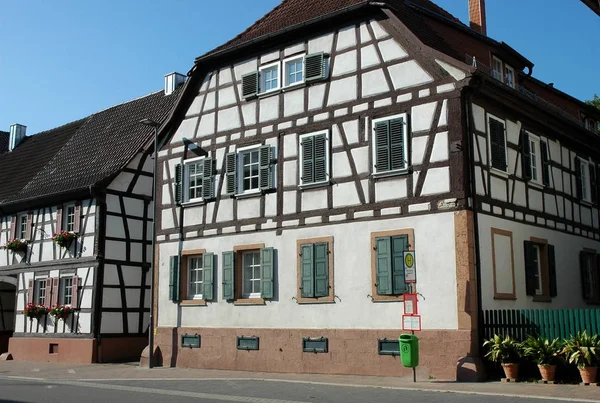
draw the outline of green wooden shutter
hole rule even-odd
[[[305,57],[305,80],[307,83],[324,80],[326,78],[325,63],[325,54],[321,52],[321,53],[310,54]]]
[[[389,124],[388,120],[383,122],[377,122],[375,126],[375,164],[376,172],[382,172],[387,171],[391,169],[390,157]]]
[[[327,164],[326,145],[327,137],[325,134],[322,134],[314,136],[314,182],[322,182],[327,180]]]
[[[587,166],[589,167],[588,172],[589,170],[590,184],[590,195],[591,199],[590,199],[593,204],[597,204],[598,200],[598,188],[596,171],[596,167],[592,164],[591,163]]]
[[[237,177],[236,173],[237,167],[237,153],[232,152],[226,154],[225,159],[225,170],[226,192],[227,195],[234,195],[237,190]]]
[[[394,295],[402,294],[406,291],[404,259],[404,251],[407,249],[408,239],[407,235],[395,236],[391,238],[392,260],[392,270],[393,276],[392,289]]]
[[[376,263],[377,293],[380,295],[391,295],[393,292],[392,285],[393,281],[392,264],[391,237],[376,238]]]
[[[259,161],[260,165],[259,172],[259,182],[261,190],[269,190],[273,188],[273,180],[272,157],[272,150],[271,146],[267,145],[265,146],[261,146],[259,150]]]
[[[582,200],[583,196],[582,182],[581,171],[581,162],[580,160],[577,156],[575,159],[575,168],[576,174],[575,172],[576,180],[576,186],[577,198]]]
[[[581,287],[582,297],[586,300],[591,297],[590,293],[590,289],[591,285],[588,281],[587,266],[586,261],[587,253],[582,250],[579,254],[580,275],[581,281]]]
[[[170,257],[170,266],[169,289],[169,297],[171,301],[175,302],[179,302],[180,286],[179,276],[180,272],[180,257],[177,255]]]
[[[262,298],[274,298],[274,248],[262,248],[260,251],[261,280],[261,294]]]
[[[212,300],[214,297],[213,292],[214,288],[213,284],[214,274],[214,253],[204,253],[202,259],[203,257],[203,266],[202,270],[203,282],[203,300]]]
[[[329,295],[329,256],[328,243],[324,242],[314,244],[314,268],[315,286],[314,297],[325,297]]]
[[[548,263],[549,280],[550,288],[550,297],[557,297],[557,279],[556,274],[555,253],[555,249],[553,245],[547,245]]]
[[[214,198],[214,185],[213,181],[214,175],[213,169],[214,161],[212,158],[205,158],[203,161],[202,191],[202,199],[210,199]]]
[[[504,123],[498,121],[494,119],[490,118],[489,121],[490,131],[491,151],[491,155],[492,167],[506,172],[507,165],[506,164],[505,134],[505,130]]]
[[[223,252],[222,257],[223,260],[222,265],[223,277],[222,281],[223,289],[223,300],[230,300],[234,299],[234,267],[234,252]]]
[[[259,72],[257,71],[252,73],[242,76],[242,95],[245,100],[256,97],[259,92]]]
[[[522,178],[528,180],[532,179],[531,153],[531,147],[529,135],[523,130],[521,132],[521,145],[522,165],[521,163],[522,171]]]
[[[315,140],[314,136],[303,137],[301,144],[302,150],[302,171],[301,178],[302,184],[308,184],[314,182],[314,140]]]
[[[545,186],[550,186],[550,169],[551,169],[549,161],[548,150],[548,146],[546,142],[542,141],[540,143],[540,148],[542,163],[542,181]]]
[[[313,249],[314,249],[312,244],[301,245],[301,296],[307,298],[314,297],[314,268]]]
[[[389,120],[390,157],[390,164],[392,170],[402,169],[406,167],[405,160],[404,128],[404,123],[402,118]]]
[[[176,164],[175,167],[175,180],[174,193],[175,201],[176,205],[181,205],[181,204],[183,200],[183,185],[182,181],[183,177],[183,168],[182,164]]]
[[[526,282],[526,295],[535,295],[536,291],[535,276],[537,271],[536,252],[534,247],[534,243],[530,241],[524,241],[525,268]]]

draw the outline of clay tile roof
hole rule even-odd
[[[582,0],[582,2],[586,5],[593,11],[600,16],[600,2],[597,0]]]
[[[8,151],[9,141],[9,137],[10,133],[8,132],[0,131],[0,154],[1,154]]]
[[[217,53],[222,51],[229,50],[238,46],[265,36],[275,34],[287,28],[308,22],[314,19],[335,13],[351,7],[369,3],[369,0],[283,0],[280,4],[265,15],[244,31],[231,40],[198,58],[203,58]],[[457,21],[455,17],[429,0],[410,0],[410,2],[431,12],[438,14],[443,17]],[[380,3],[386,2],[392,5],[398,5],[404,3],[404,0],[379,0]]]

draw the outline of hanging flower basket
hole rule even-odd
[[[49,312],[49,308],[41,304],[33,303],[28,303],[25,308],[23,312],[25,316],[30,318],[30,320],[35,319],[33,318],[38,319],[38,320]]]
[[[3,246],[4,249],[11,250],[14,252],[21,252],[23,253],[27,251],[27,246],[29,242],[24,240],[17,239],[13,239]]]
[[[58,233],[53,234],[52,241],[61,247],[68,248],[75,239],[77,239],[78,235],[74,232],[66,231],[62,231]]]
[[[67,305],[54,305],[49,311],[49,313],[55,320],[56,321],[60,319],[66,320],[69,316],[73,310],[71,306]]]

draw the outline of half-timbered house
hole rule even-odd
[[[599,115],[585,105],[530,77],[534,64],[507,45],[487,37],[481,2],[471,2],[471,28],[429,1],[286,0],[241,34],[196,60],[176,108],[162,129],[169,140],[159,153],[157,196],[157,344],[165,365],[245,370],[396,375],[408,374],[397,359],[397,338],[402,331],[403,295],[409,291],[419,294],[421,367],[423,373],[450,378],[460,377],[458,359],[478,355],[478,309],[491,304],[583,304],[583,299],[567,300],[574,290],[571,277],[579,276],[577,248],[599,248],[596,185],[590,169],[599,158],[597,136],[582,125],[580,112]],[[417,283],[407,286],[403,252],[415,251]],[[557,112],[547,99],[558,98],[571,112]],[[541,283],[530,298],[530,281]],[[554,282],[553,266],[564,270]],[[533,276],[533,262],[544,262]]]
[[[153,167],[152,150],[144,146],[153,136],[153,129],[140,123],[144,119],[161,122],[174,104],[177,94],[160,91],[138,99],[115,106],[63,126],[27,138],[24,125],[11,125],[9,151],[0,156],[0,279],[0,331],[3,336],[0,352],[8,351],[14,359],[69,362],[106,362],[125,359],[137,359],[146,344],[150,302],[150,275],[153,207],[152,196]],[[45,314],[38,316],[32,314],[30,304],[53,308],[67,307],[71,312],[63,318]]]

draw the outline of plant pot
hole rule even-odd
[[[519,370],[519,364],[509,363],[502,363],[502,366],[504,370],[506,378],[509,379],[516,379],[518,378]]]
[[[556,369],[556,365],[538,365],[541,377],[543,381],[554,381],[555,379]]]
[[[579,367],[580,376],[581,376],[583,384],[584,383],[589,384],[596,383],[597,375],[597,367],[586,366],[584,367]]]

